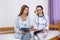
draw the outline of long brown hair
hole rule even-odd
[[[21,16],[22,15],[25,8],[29,8],[28,9],[30,8],[26,5],[23,5],[21,8],[21,10],[18,16]],[[28,11],[27,15],[27,17],[29,13]]]

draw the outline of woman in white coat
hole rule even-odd
[[[49,21],[48,16],[44,14],[43,9],[44,8],[40,5],[39,4],[36,8],[36,12],[35,10],[36,14],[34,18],[34,24],[33,22],[34,28],[34,40],[44,40],[44,39],[46,36],[46,34],[49,28]]]

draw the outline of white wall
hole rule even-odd
[[[34,11],[36,6],[38,5],[42,5],[44,9],[44,13],[48,13],[48,0],[24,0],[26,1],[22,0],[0,0],[0,28],[3,27],[8,27],[13,26],[15,18],[16,18],[19,13],[21,6],[24,4],[28,5],[30,8],[30,16],[33,21],[33,18],[32,18],[34,15]]]

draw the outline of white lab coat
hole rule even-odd
[[[47,29],[48,31],[49,27],[49,20],[48,16],[44,14],[44,16],[40,17],[39,17],[36,15],[35,14],[33,25],[34,25],[34,29],[40,30],[45,29]],[[45,33],[38,33],[37,36],[34,36],[34,40],[44,40],[44,37],[46,37],[47,32],[43,32]]]

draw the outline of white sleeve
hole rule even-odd
[[[22,33],[19,29],[20,28],[19,25],[19,18],[16,18],[14,25],[15,36],[14,34],[15,38],[20,39],[21,39]]]
[[[46,24],[46,28],[44,28],[48,30],[49,28],[49,18],[46,14],[45,17],[47,22]]]
[[[15,21],[14,26],[14,30],[16,33],[20,32],[19,28],[19,24],[18,17]]]
[[[38,18],[34,17],[33,22],[34,29],[37,29],[37,20],[36,19]]]

